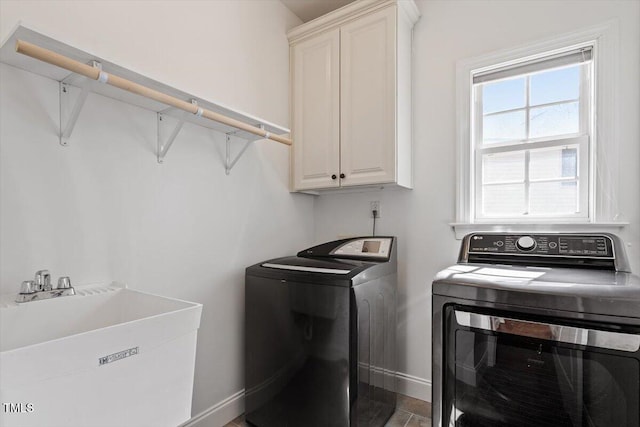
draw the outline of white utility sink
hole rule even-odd
[[[77,295],[18,304],[13,302],[15,295],[3,296],[0,305],[0,401],[14,406],[0,412],[0,424],[7,427],[16,426],[106,426],[176,426],[190,418],[197,334],[202,308],[199,304],[142,293],[115,284],[108,286],[95,286],[76,287]]]

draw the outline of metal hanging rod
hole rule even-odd
[[[156,101],[199,116],[281,143],[287,145],[292,145],[292,140],[278,135],[272,134],[265,130],[215,112],[155,90],[134,82],[112,74],[107,73],[99,69],[72,59],[63,55],[22,40],[17,40],[15,48],[17,52],[98,81]]]

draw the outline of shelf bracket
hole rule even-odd
[[[237,131],[235,132],[230,132],[226,134],[226,150],[225,167],[225,171],[226,175],[229,175],[231,170],[249,147],[254,140],[250,140],[246,141],[244,145],[235,157],[231,160],[231,137],[235,135]],[[259,123],[256,127],[264,129],[264,125]]]
[[[165,139],[164,137],[167,132],[166,129],[164,112],[168,110],[174,110],[171,108],[157,113],[157,128],[158,132],[157,139],[157,159],[158,163],[162,164],[166,155],[182,128],[185,122],[184,118],[180,118],[173,129]],[[197,105],[197,101],[193,98],[190,103]]]
[[[60,116],[60,128],[59,141],[62,146],[67,146],[71,135],[81,112],[94,81],[87,78],[83,78],[83,82],[80,86],[80,93],[74,100],[71,94],[71,89],[74,85],[72,83],[76,76],[73,74],[59,82]],[[102,66],[100,62],[94,61],[90,61],[91,66],[101,70]]]

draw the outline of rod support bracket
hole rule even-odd
[[[59,124],[60,126],[59,141],[62,146],[68,146],[70,138],[89,93],[95,81],[84,77],[79,77],[75,74],[71,74],[59,82]],[[89,65],[102,71],[102,64],[97,61],[90,61]],[[78,88],[80,90],[80,94],[74,95]]]
[[[225,134],[226,138],[226,150],[225,167],[225,171],[226,175],[229,175],[231,170],[246,151],[249,147],[253,141],[251,140],[246,141],[244,145],[233,159],[231,157],[231,138],[240,131],[233,131]],[[256,124],[255,126],[260,128],[264,130],[264,124]]]
[[[180,117],[170,132],[168,132],[168,125],[167,117],[164,112],[157,112],[157,160],[159,164],[162,164],[166,155],[180,132],[185,122],[184,118]],[[195,99],[191,99],[192,105],[197,105],[197,101]]]

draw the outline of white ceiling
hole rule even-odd
[[[304,22],[307,22],[343,6],[350,3],[355,0],[281,0],[281,2]]]

